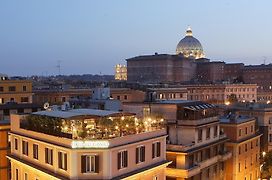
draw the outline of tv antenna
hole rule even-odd
[[[56,66],[58,70],[58,74],[61,75],[61,60],[58,60],[57,62],[57,66]]]
[[[266,56],[263,56],[263,63],[265,66],[267,58]]]

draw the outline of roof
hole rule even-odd
[[[14,103],[7,103],[5,104],[1,104],[0,106],[0,110],[5,109],[20,109],[24,108],[22,109],[31,108],[42,108],[41,106],[33,103],[20,103],[22,104]]]
[[[183,100],[160,100],[162,101],[157,101],[157,103],[162,104],[172,104],[183,105],[185,109],[194,110],[200,110],[212,108],[216,107],[215,105],[200,101]]]
[[[159,60],[174,59],[179,59],[177,60],[184,59],[188,59],[182,56],[183,55],[179,55],[163,54],[156,54],[154,55],[143,55],[130,58],[126,59],[126,61],[135,60]]]
[[[232,115],[223,116],[219,118],[220,123],[229,124],[240,124],[251,121],[255,120],[254,117],[251,117],[242,115],[238,115],[238,116],[234,114],[230,114]]]
[[[73,117],[82,116],[88,116],[105,117],[110,116],[127,115],[134,115],[136,114],[132,113],[123,112],[115,111],[99,110],[95,109],[70,109],[72,110],[60,111],[59,110],[53,111],[41,111],[32,113],[32,114],[37,115],[41,115],[53,117],[60,118],[68,119]]]

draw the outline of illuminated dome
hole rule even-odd
[[[189,27],[186,32],[186,36],[182,39],[180,41],[177,46],[176,50],[176,54],[182,54],[186,57],[192,57],[196,59],[203,58],[205,57],[201,43],[195,38],[193,36],[191,28]]]

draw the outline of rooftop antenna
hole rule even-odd
[[[57,66],[56,66],[58,69],[58,74],[61,75],[61,60],[58,60],[57,62]]]

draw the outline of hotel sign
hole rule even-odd
[[[71,146],[73,149],[80,148],[108,148],[109,146],[109,141],[103,140],[105,141],[72,141]]]

